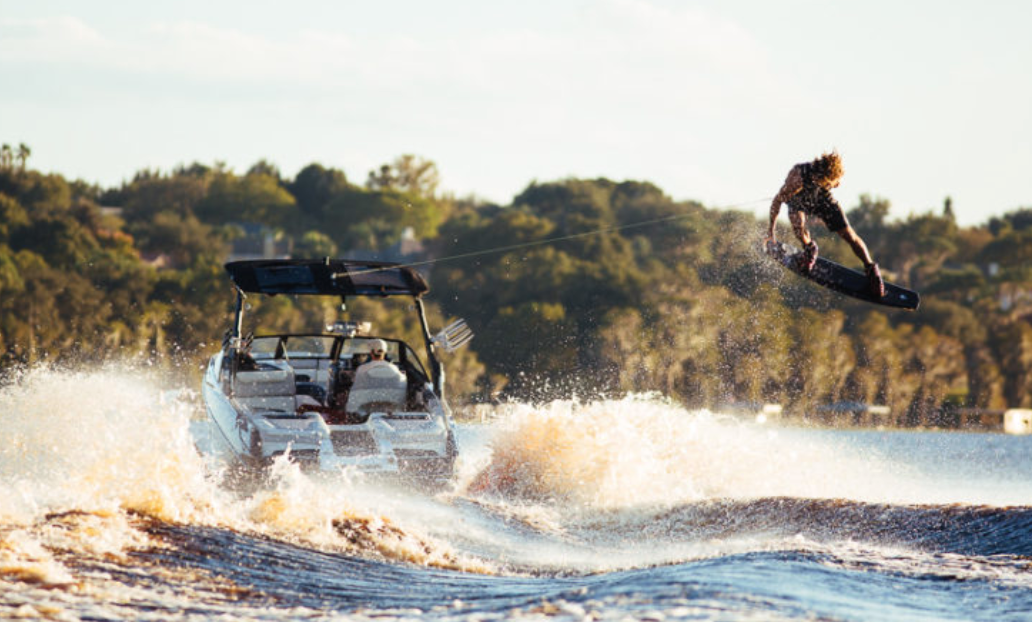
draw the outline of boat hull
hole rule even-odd
[[[212,425],[212,446],[217,455],[235,466],[258,471],[265,470],[281,457],[297,463],[307,471],[335,474],[350,470],[375,475],[397,476],[402,478],[441,483],[450,479],[457,454],[452,427],[443,405],[435,396],[427,400],[427,411],[373,412],[359,423],[331,423],[316,409],[286,408],[281,396],[269,398],[265,401],[238,397],[227,391],[220,373],[226,353],[222,351],[211,359],[203,383],[202,395],[208,417]]]

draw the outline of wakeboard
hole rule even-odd
[[[866,274],[818,256],[813,269],[807,273],[800,266],[801,251],[783,243],[777,242],[765,250],[768,255],[787,269],[823,287],[854,298],[885,306],[913,311],[917,309],[920,303],[920,297],[918,293],[885,281],[885,296],[880,298],[871,293]]]

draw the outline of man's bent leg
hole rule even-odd
[[[850,246],[857,257],[860,258],[865,268],[874,263],[869,251],[864,242],[850,225],[847,226],[837,231],[836,231]]]
[[[860,258],[864,265],[871,293],[878,298],[884,297],[885,293],[884,283],[878,266],[873,260],[866,245],[851,226],[847,226],[837,231],[840,236],[849,243],[854,253]]]
[[[799,266],[804,272],[809,273],[815,265],[818,254],[818,248],[816,242],[812,239],[806,226],[806,218],[802,211],[791,210],[789,214],[790,220],[794,231],[797,237],[803,245],[803,250],[798,259]]]

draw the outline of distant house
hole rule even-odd
[[[957,408],[952,410],[956,417],[956,427],[961,430],[996,431],[1002,430],[1005,410],[1001,409],[966,408]]]
[[[163,252],[150,252],[148,253],[140,253],[141,261],[157,269],[163,269],[173,267],[174,263],[170,255]]]
[[[232,241],[229,261],[263,259],[286,259],[290,257],[292,246],[292,239],[287,236],[280,234],[262,223],[233,223],[233,226],[240,228],[244,234]]]
[[[284,259],[291,258],[293,249],[293,239],[260,223],[246,222],[231,223],[244,233],[233,240],[228,261],[263,259]],[[410,263],[426,258],[426,250],[422,241],[416,238],[414,230],[410,227],[406,227],[398,242],[382,250],[375,251],[371,250],[355,249],[340,253],[341,257],[359,260]],[[421,270],[425,277],[427,271]]]
[[[819,406],[815,409],[826,423],[836,425],[870,427],[884,427],[892,424],[890,418],[891,412],[889,406],[875,405],[851,401],[840,401],[835,403]]]
[[[714,409],[718,412],[733,415],[760,423],[776,422],[781,419],[783,412],[783,408],[782,404],[747,401],[738,401],[720,405]]]
[[[377,251],[357,249],[349,251],[342,255],[352,259],[401,263],[412,263],[426,258],[426,249],[422,241],[416,238],[413,227],[406,227],[402,232],[400,240],[396,243],[382,250]],[[426,270],[420,269],[426,277]]]
[[[1010,434],[1032,434],[1032,409],[986,409],[962,408],[956,410],[958,417],[957,428],[967,430],[977,430],[993,432],[1004,432]]]

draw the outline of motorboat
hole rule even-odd
[[[312,472],[338,473],[350,468],[374,475],[397,476],[441,483],[450,479],[458,455],[450,410],[445,400],[445,372],[438,354],[464,346],[474,335],[462,319],[431,336],[422,297],[430,290],[425,279],[413,268],[393,263],[326,258],[319,260],[294,259],[234,261],[224,265],[236,290],[235,315],[220,350],[211,357],[203,378],[202,394],[217,452],[230,457],[233,464],[262,471],[281,456]],[[309,332],[258,334],[243,331],[248,295],[327,296],[338,298],[345,313],[349,297],[407,297],[418,321],[423,356],[396,335],[377,334],[370,323],[343,317]]]

